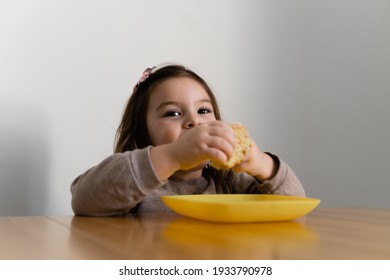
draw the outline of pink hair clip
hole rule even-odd
[[[135,86],[134,85],[134,89],[135,89],[143,82],[148,79],[148,78],[152,72],[156,67],[157,66],[154,66],[150,68],[149,67],[145,70],[144,71],[141,76],[139,80]]]

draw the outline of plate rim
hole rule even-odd
[[[277,201],[282,201],[287,203],[306,202],[316,202],[320,203],[322,201],[318,198],[306,197],[294,196],[274,194],[190,194],[182,195],[179,194],[175,195],[163,195],[159,197],[164,200],[165,198],[175,200],[187,201],[195,203],[206,204],[236,204],[240,203],[240,204],[244,202],[250,204],[256,204],[260,202],[263,203],[273,203]],[[264,200],[242,201],[207,201],[187,199],[185,198],[201,197],[205,196],[226,196],[224,197],[231,196],[254,196],[252,197],[265,196],[275,198],[275,199]],[[284,198],[279,200],[278,198]]]

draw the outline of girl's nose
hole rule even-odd
[[[195,127],[195,126],[200,124],[201,123],[197,123],[193,121],[189,121],[191,122],[187,122],[185,125],[185,128],[189,129]]]
[[[188,129],[192,128],[200,124],[198,120],[196,119],[198,118],[193,117],[189,118],[185,123],[184,126],[187,130]]]

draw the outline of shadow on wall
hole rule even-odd
[[[20,102],[6,103],[1,101],[0,106],[0,216],[35,215],[42,215],[45,211],[47,203],[49,156],[47,121],[43,113],[29,105],[21,106]]]

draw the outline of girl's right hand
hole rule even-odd
[[[195,126],[182,134],[175,142],[171,143],[171,151],[174,158],[178,164],[178,170],[188,170],[207,163],[211,160],[225,162],[233,155],[235,143],[234,131],[230,125],[221,121],[212,121]]]
[[[158,146],[152,147],[150,154],[152,163],[154,167],[156,174],[161,180],[165,180],[178,171],[195,170],[200,169],[206,165],[210,160],[225,162],[233,155],[235,143],[234,131],[230,125],[221,121],[211,121],[191,128],[184,132],[176,141]]]

